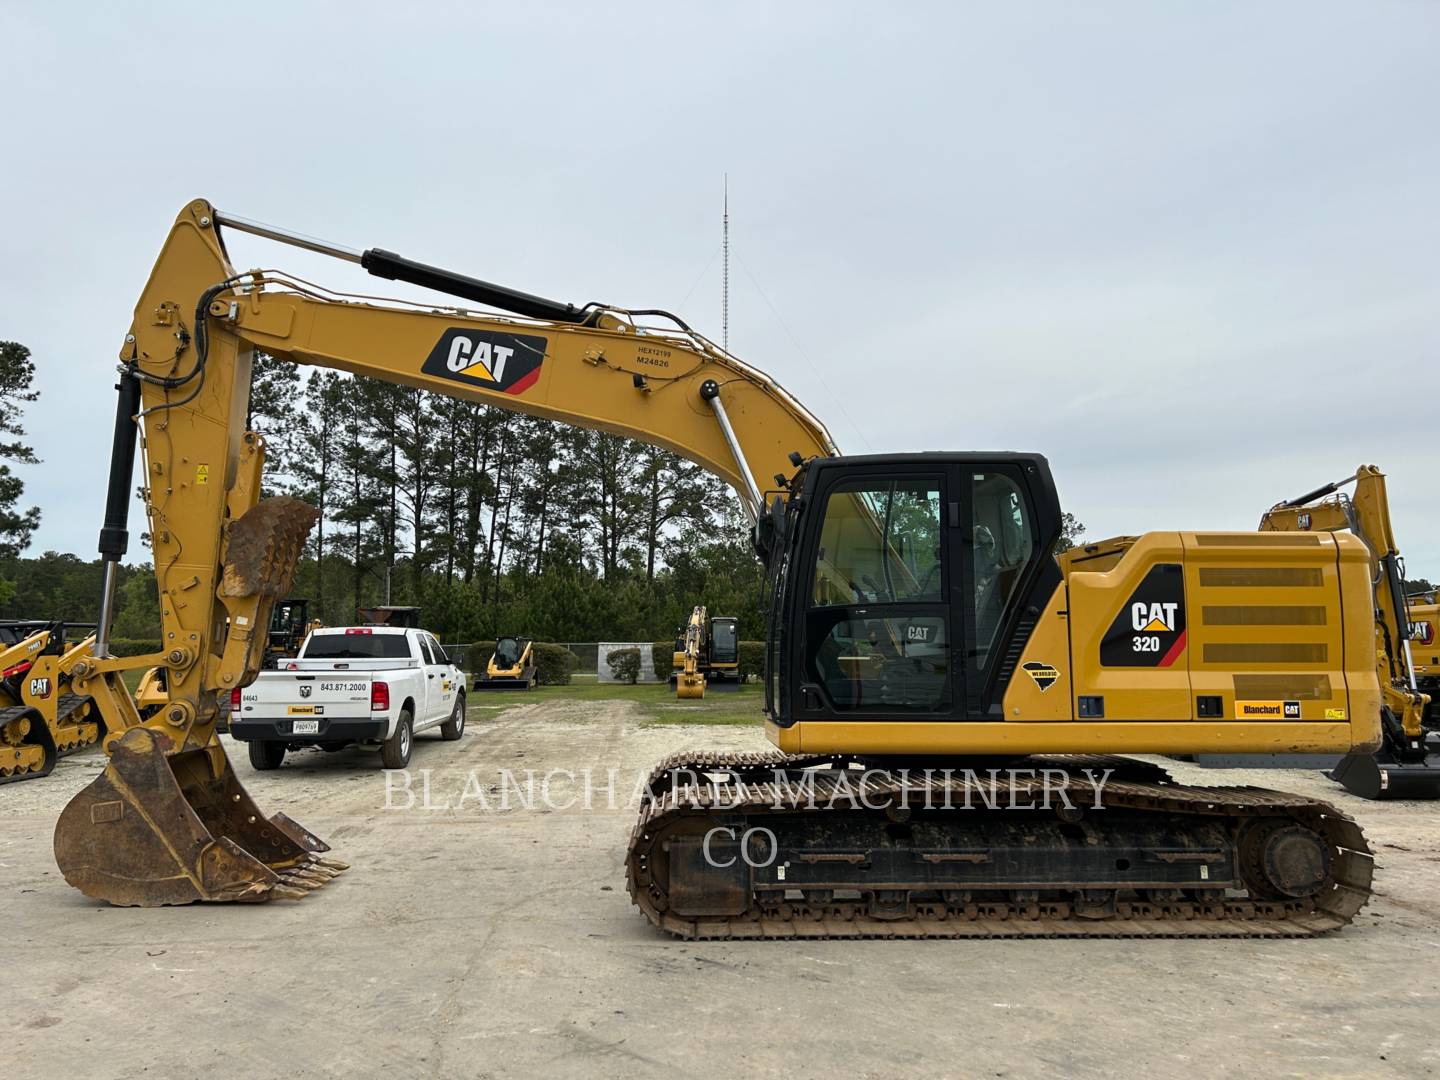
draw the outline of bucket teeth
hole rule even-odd
[[[263,499],[248,510],[230,526],[226,550],[220,594],[226,597],[256,596],[271,599],[285,595],[291,589],[295,569],[308,534],[319,516],[319,511],[301,500],[288,496]]]
[[[346,867],[337,860],[324,859],[310,855],[303,862],[290,868],[277,870],[279,881],[272,891],[272,897],[297,899],[311,891],[321,888],[340,875]]]

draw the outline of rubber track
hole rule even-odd
[[[942,902],[913,904],[913,917],[896,920],[867,915],[863,901],[837,901],[812,909],[797,901],[777,903],[730,918],[698,919],[670,915],[647,864],[656,834],[689,815],[729,814],[823,813],[825,808],[805,808],[798,800],[824,801],[836,784],[820,770],[804,787],[774,770],[794,771],[856,760],[834,755],[790,755],[775,751],[742,754],[698,753],[673,755],[652,771],[650,789],[632,833],[626,856],[627,886],[632,900],[655,927],[685,939],[1196,937],[1296,938],[1328,933],[1348,924],[1369,899],[1374,860],[1358,824],[1331,804],[1302,796],[1250,787],[1193,787],[1174,783],[1161,767],[1120,757],[1061,755],[1026,759],[1025,768],[1115,768],[1104,790],[1106,807],[1223,817],[1286,816],[1315,830],[1332,845],[1331,877],[1317,897],[1295,903],[1229,899],[1219,902],[1117,902],[1115,916],[1099,919],[1072,914],[1069,904],[1052,902],[1023,906],[995,901],[953,907]],[[958,776],[928,784],[937,802],[948,796],[954,804],[990,793],[985,786]],[[902,794],[899,779],[872,771],[862,781],[870,804]],[[684,783],[685,771],[726,777],[717,785]],[[1077,806],[1094,797],[1087,781],[1073,780]],[[1016,790],[1042,795],[1039,781],[1016,780]],[[913,802],[919,789],[912,774],[905,790]],[[850,773],[850,788],[856,790],[858,773]]]

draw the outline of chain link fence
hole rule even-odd
[[[663,658],[658,673],[655,665],[653,642],[550,642],[568,650],[577,660],[572,677],[581,682],[596,680],[600,682],[615,682],[605,658],[613,651],[624,648],[638,648],[641,656],[641,682],[665,681],[670,676],[669,658]],[[458,643],[442,643],[446,651],[460,666],[464,667],[472,642]]]

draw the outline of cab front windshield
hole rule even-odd
[[[737,628],[734,622],[727,620],[714,622],[712,630],[712,655],[716,660],[727,661],[733,659],[737,656]]]

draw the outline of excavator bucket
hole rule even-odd
[[[282,814],[265,817],[239,782],[213,730],[200,748],[186,748],[155,718],[125,731],[108,749],[111,756],[104,772],[71,800],[60,816],[54,838],[56,860],[67,882],[89,896],[122,906],[160,906],[205,901],[256,901],[278,898],[299,899],[347,868],[345,864],[321,857],[329,846]],[[297,499],[281,497],[260,501],[231,525],[220,591],[222,596],[259,597],[271,602],[289,589],[300,548],[318,512]],[[268,625],[269,603],[259,609],[258,624]]]
[[[348,867],[343,863],[321,857],[329,846],[280,812],[266,819],[239,782],[213,735],[208,748],[170,755],[167,735],[135,726],[115,743],[106,770],[66,806],[57,825],[53,844],[57,862],[67,882],[90,897],[121,906],[151,907],[205,901],[259,901],[278,898],[299,899]]]
[[[1400,762],[1382,748],[1378,754],[1350,754],[1342,758],[1328,775],[1352,794],[1371,800],[1399,799],[1403,800],[1440,799],[1440,755],[1432,753],[1426,760],[1418,762]]]
[[[676,691],[677,699],[700,699],[704,697],[706,685],[703,675],[682,673],[677,676]]]

